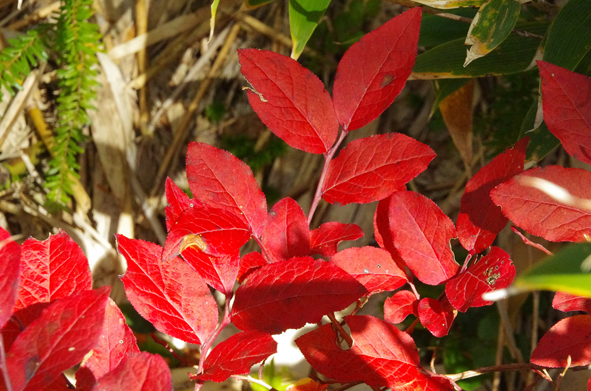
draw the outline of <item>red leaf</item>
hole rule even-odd
[[[240,260],[238,251],[232,254],[217,257],[206,254],[192,247],[185,249],[182,255],[183,259],[197,272],[206,283],[227,296],[231,293],[237,278],[239,270],[239,264]]]
[[[445,296],[441,301],[430,298],[423,298],[418,305],[418,313],[421,324],[429,330],[435,337],[440,338],[447,335],[454,319],[457,314],[457,309],[456,311]]]
[[[481,258],[477,262],[470,265],[467,270],[452,278],[446,285],[445,291],[450,303],[459,311],[464,312],[471,307],[480,307],[490,305],[494,302],[482,300],[482,295],[484,293],[505,288],[509,286],[514,280],[516,271],[508,254],[500,248],[492,246],[489,254]]]
[[[495,205],[491,199],[490,192],[497,186],[523,171],[528,138],[524,138],[517,143],[514,148],[508,149],[503,153],[498,155],[494,159],[475,174],[468,182],[463,196],[462,196],[460,212],[457,221],[457,228],[460,242],[464,248],[473,253],[479,253],[490,246],[499,232],[507,225],[507,219],[503,214],[500,208]]]
[[[13,241],[7,231],[0,227],[0,329],[4,326],[11,316],[17,299],[17,293],[19,288],[20,260],[21,250],[19,244]]]
[[[240,263],[238,275],[238,281],[241,285],[244,280],[249,276],[251,272],[269,263],[267,261],[259,252],[250,252],[240,259]]]
[[[177,221],[183,211],[191,206],[191,201],[186,193],[185,193],[169,178],[167,178],[165,186],[166,192],[166,197],[169,205],[165,207],[166,221],[167,231],[170,231]]]
[[[552,304],[552,307],[556,309],[564,312],[577,311],[583,311],[591,314],[591,298],[573,295],[568,293],[562,292],[557,292],[554,297]]]
[[[343,241],[355,240],[364,236],[363,230],[357,224],[345,224],[338,222],[326,222],[310,232],[310,245],[312,254],[318,254],[325,257],[330,257],[334,255],[338,252],[338,244]]]
[[[591,364],[591,315],[577,315],[563,319],[550,328],[541,339],[531,356],[531,363],[545,367],[566,367],[568,363],[568,357],[570,356],[572,360],[570,366],[586,366]]]
[[[391,324],[370,316],[346,316],[345,320],[350,329],[354,344],[352,348],[344,350],[335,343],[336,335],[329,323],[298,338],[295,342],[314,369],[328,377],[343,383],[362,380],[370,386],[379,387],[387,387],[395,391],[410,390],[449,391],[454,390],[449,381],[433,377],[421,368],[419,355],[412,337]]]
[[[13,343],[21,332],[23,330],[40,317],[43,310],[48,307],[51,303],[46,302],[44,303],[36,303],[28,306],[15,312],[2,329],[2,336],[4,343],[5,350],[9,350]]]
[[[303,211],[296,201],[290,198],[284,198],[275,204],[269,213],[263,234],[262,240],[265,248],[278,260],[282,261],[294,257],[306,256],[310,255],[310,233],[307,220]]]
[[[344,309],[354,301],[367,294],[366,289],[350,275],[331,263],[320,260],[314,260],[309,256],[266,265],[252,272],[241,286],[237,290],[232,312],[232,323],[241,330],[258,330],[276,334],[290,328],[299,328],[308,323],[318,323],[323,315]]]
[[[228,152],[216,148],[207,144],[191,142],[188,147],[187,158],[187,175],[189,186],[195,200],[203,204],[218,208],[222,208],[234,213],[248,223],[252,233],[259,237],[262,233],[267,215],[267,207],[265,197],[254,177],[249,166]]]
[[[270,130],[292,147],[311,153],[324,153],[332,146],[336,139],[339,126],[334,111],[331,97],[320,80],[314,74],[291,58],[269,51],[250,49],[239,49],[238,53],[241,66],[241,71],[254,90],[248,90],[248,97],[250,104],[264,124],[268,126]]]
[[[494,202],[501,207],[503,212],[514,224],[536,236],[540,236],[549,241],[560,242],[564,241],[579,242],[585,241],[587,236],[591,235],[591,211],[573,206],[567,206],[545,194],[541,191],[523,183],[528,177],[541,178],[565,189],[573,196],[585,199],[591,199],[591,173],[587,170],[554,166],[529,170],[500,185],[490,193]]]
[[[393,245],[399,255],[419,280],[426,284],[437,285],[450,278],[456,274],[458,267],[450,246],[450,240],[458,236],[452,221],[445,215],[433,201],[417,193],[406,191],[398,191],[391,196],[388,213],[390,234]]]
[[[96,344],[103,323],[110,286],[98,289],[78,292],[68,297],[57,300],[42,312],[41,316],[19,335],[7,355],[7,367],[12,386],[15,391],[27,390],[36,391],[53,382],[60,376],[63,371],[79,363],[88,351]]]
[[[407,281],[407,277],[404,271],[397,266],[388,252],[379,248],[367,246],[350,248],[338,252],[335,256],[331,257],[330,261],[357,279],[367,290],[369,294],[373,294],[383,291],[392,291],[404,285]]]
[[[218,318],[218,310],[217,305],[209,289],[196,272],[185,262],[178,258],[174,259],[169,262],[163,263],[160,258],[162,248],[155,244],[139,240],[133,240],[117,234],[118,248],[127,261],[128,267],[125,275],[122,279],[128,299],[141,316],[153,323],[156,329],[187,342],[198,344],[211,335],[217,324]]]
[[[204,369],[202,374],[195,377],[203,381],[210,380],[216,382],[223,382],[233,375],[245,374],[249,372],[251,367],[277,352],[277,343],[269,334],[253,330],[237,333],[216,346],[207,357],[203,365]]]
[[[396,324],[400,323],[405,320],[408,315],[414,315],[418,317],[418,304],[419,302],[416,297],[411,291],[406,290],[402,290],[397,292],[392,296],[386,299],[384,305],[384,320],[391,323]]]
[[[367,203],[380,200],[387,197],[426,169],[430,161],[435,157],[435,153],[428,146],[402,134],[393,133],[354,140],[349,143],[329,165],[322,191],[324,199],[331,204]]]
[[[92,388],[92,391],[143,391],[147,390],[154,391],[170,391],[172,388],[171,374],[167,364],[161,356],[145,352],[132,354],[125,358],[117,368],[106,375]]]
[[[39,302],[50,302],[56,299],[67,297],[76,292],[92,288],[92,277],[87,259],[78,245],[65,233],[65,232],[61,231],[57,234],[49,236],[47,240],[41,241],[31,238],[24,242],[21,249],[21,283],[14,311]]]
[[[540,72],[544,120],[549,129],[560,141],[567,152],[579,160],[591,165],[591,78],[570,71],[564,68],[542,61],[536,61]]]
[[[360,128],[377,118],[385,109],[389,107],[401,91],[410,75],[416,59],[422,9],[418,7],[405,12],[364,36],[347,50],[339,64],[335,78],[333,93],[335,111],[339,122],[345,130],[349,131]]]
[[[186,249],[191,247],[210,255],[217,256],[236,253],[249,239],[250,233],[244,221],[231,211],[204,206],[189,207],[189,208],[182,212],[176,223],[171,229],[166,240],[162,255],[163,261],[168,261],[174,258]]]

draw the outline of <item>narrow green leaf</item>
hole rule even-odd
[[[560,145],[560,141],[550,132],[546,125],[542,122],[538,128],[533,129],[535,120],[536,113],[538,109],[538,100],[536,99],[532,104],[526,114],[522,123],[518,139],[525,137],[529,137],[530,141],[528,144],[526,156],[526,160],[538,162]]]
[[[464,22],[424,13],[422,16],[421,27],[418,46],[431,47],[457,39],[466,38],[470,25]],[[449,11],[449,13],[472,19],[476,13],[476,9],[463,8]]]
[[[423,4],[434,8],[443,9],[449,9],[463,7],[478,7],[482,5],[485,0],[413,0],[417,3]]]
[[[217,10],[220,0],[213,0],[211,7],[210,31],[209,40],[209,41],[213,38],[215,26],[215,19]]]
[[[300,56],[312,34],[316,28],[320,20],[323,16],[331,0],[289,0],[289,11],[290,27],[293,45],[291,57],[296,60]]]

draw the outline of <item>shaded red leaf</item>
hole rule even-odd
[[[344,309],[354,301],[367,294],[366,288],[350,275],[331,263],[306,257],[302,257],[266,265],[252,272],[236,292],[232,313],[232,323],[241,330],[258,330],[276,334],[290,328],[299,328],[308,323],[318,323],[323,315]]]
[[[205,282],[215,289],[228,296],[232,291],[238,275],[239,269],[239,252],[237,251],[232,254],[225,255],[217,257],[206,254],[193,247],[191,247],[183,251],[182,257],[201,277]]]
[[[281,261],[294,257],[306,256],[310,255],[310,232],[305,214],[296,201],[288,197],[277,202],[269,212],[262,239],[263,245],[276,259]]]
[[[33,238],[26,239],[21,248],[21,282],[15,307],[15,311],[38,302],[48,302],[69,296],[75,292],[92,288],[92,276],[87,259],[80,247],[64,232],[60,231],[55,235],[50,235],[46,241],[39,241]]]
[[[118,367],[100,379],[98,383],[92,388],[92,391],[154,391],[170,391],[172,388],[171,374],[167,364],[161,356],[145,352],[130,355],[124,359]]]
[[[38,391],[55,381],[63,371],[79,363],[88,351],[96,345],[103,322],[110,287],[104,287],[99,289],[77,292],[68,297],[57,300],[44,310],[39,318],[32,323],[18,337],[7,354],[7,367],[13,390],[18,391],[25,390]]]
[[[391,323],[396,324],[400,323],[405,320],[408,315],[414,315],[418,317],[418,301],[414,293],[408,290],[402,290],[397,292],[392,296],[386,299],[384,305],[384,320]]]
[[[327,222],[315,229],[310,231],[310,245],[312,254],[318,254],[325,257],[329,257],[335,255],[338,251],[338,244],[343,241],[355,240],[361,238],[364,234],[362,229],[357,224],[346,224],[338,222]]]
[[[125,257],[128,266],[126,273],[122,279],[128,299],[141,316],[153,323],[156,329],[184,341],[198,344],[204,339],[208,338],[216,327],[218,319],[218,310],[217,305],[209,289],[197,273],[185,262],[177,258],[163,264],[160,257],[162,247],[155,244],[139,240],[133,240],[118,234],[117,238],[119,252]]]
[[[324,199],[331,204],[367,203],[380,200],[387,197],[426,169],[429,163],[435,156],[433,150],[426,145],[399,133],[380,135],[355,140],[349,143],[329,165],[322,191]]]
[[[5,350],[9,350],[13,343],[21,332],[33,322],[39,318],[44,309],[52,303],[46,302],[44,303],[36,303],[16,311],[2,329],[2,334]]]
[[[502,208],[503,214],[507,217],[516,225],[534,235],[540,236],[549,241],[560,242],[564,241],[579,242],[585,241],[591,233],[591,211],[573,206],[567,206],[556,200],[539,190],[523,183],[529,178],[541,178],[565,189],[573,196],[585,199],[591,199],[591,173],[587,170],[572,168],[565,168],[558,166],[546,166],[548,167],[531,169],[500,185],[490,192],[494,202]]]
[[[245,374],[249,372],[251,367],[277,352],[277,343],[269,334],[254,330],[248,330],[234,335],[217,345],[210,353],[207,357],[203,365],[203,373],[194,378],[204,381],[209,380],[216,382],[223,382],[233,375]]]
[[[577,311],[584,311],[591,315],[591,298],[573,295],[573,294],[562,292],[557,292],[553,298],[552,307],[556,309],[564,312]]]
[[[591,78],[570,71],[566,69],[543,61],[536,61],[540,72],[544,120],[549,129],[560,141],[567,152],[574,157],[586,163],[591,164]]]
[[[241,66],[241,71],[254,90],[248,90],[248,97],[250,104],[264,124],[268,126],[270,130],[292,147],[311,153],[324,153],[333,145],[336,139],[339,126],[334,111],[331,97],[318,77],[291,58],[269,51],[253,49],[239,49],[238,53]]]
[[[7,231],[0,227],[0,329],[4,326],[11,316],[17,299],[17,293],[19,288],[20,262],[21,249],[18,243],[14,242]]]
[[[500,248],[493,246],[489,254],[481,258],[475,263],[473,263],[464,271],[450,280],[446,285],[445,291],[450,303],[459,311],[464,312],[471,307],[480,307],[493,304],[493,302],[482,299],[482,294],[495,290],[506,288],[513,282],[516,272],[511,260],[508,254]]]
[[[249,166],[228,152],[216,148],[207,144],[191,142],[188,147],[187,158],[187,175],[189,186],[195,200],[203,204],[218,208],[223,208],[242,218],[249,226],[252,233],[260,238],[267,216],[267,206],[265,197],[254,177]]]
[[[419,355],[412,337],[391,324],[370,316],[346,316],[345,320],[350,329],[354,345],[349,350],[344,350],[334,342],[337,336],[329,323],[298,338],[295,342],[314,369],[328,377],[343,383],[362,380],[370,386],[381,387],[388,387],[395,391],[409,390],[450,391],[454,389],[448,381],[433,377],[421,368]]]
[[[334,83],[333,96],[336,115],[340,124],[348,131],[360,128],[377,118],[385,109],[389,107],[401,91],[410,75],[416,59],[422,9],[418,7],[405,12],[364,36],[347,50],[339,63]]]
[[[445,296],[440,300],[442,301],[430,298],[422,298],[418,305],[418,313],[421,324],[429,330],[435,337],[440,338],[447,335],[455,317],[457,314],[457,309],[456,311]]]
[[[445,215],[433,201],[417,193],[406,191],[398,191],[391,196],[388,213],[390,236],[397,253],[419,280],[426,284],[437,285],[455,275],[459,266],[456,262],[450,246],[450,241],[457,236],[453,222]]]
[[[566,367],[568,363],[568,357],[570,356],[572,360],[570,366],[586,366],[591,364],[591,315],[577,315],[560,320],[546,332],[539,342],[531,356],[531,363],[542,366],[554,368],[559,367]]]
[[[348,248],[339,252],[330,259],[330,261],[357,279],[367,290],[369,295],[383,291],[392,291],[404,285],[407,281],[406,273],[396,265],[387,251],[376,247],[365,246],[361,247]]]
[[[461,207],[457,222],[457,228],[460,242],[464,248],[473,253],[479,253],[490,246],[499,232],[507,225],[507,219],[491,199],[490,193],[493,188],[523,171],[527,143],[529,139],[525,138],[517,143],[514,148],[508,149],[503,153],[498,155],[494,159],[475,174],[468,182],[461,200]]]
[[[263,257],[261,253],[257,252],[250,252],[240,259],[240,263],[238,275],[238,281],[241,285],[246,277],[247,278],[250,273],[264,265],[268,264],[267,260]]]
[[[177,221],[182,212],[186,209],[190,207],[192,203],[187,194],[182,191],[170,178],[167,178],[165,186],[166,196],[168,204],[165,208],[166,221],[167,231],[170,231]]]

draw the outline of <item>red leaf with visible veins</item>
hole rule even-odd
[[[262,240],[265,248],[278,260],[282,261],[294,257],[306,256],[310,255],[310,233],[307,220],[303,211],[296,201],[290,198],[284,198],[275,204],[269,213],[263,234]]]
[[[269,51],[253,49],[239,49],[238,53],[241,66],[241,71],[254,90],[247,91],[250,104],[264,124],[268,126],[270,130],[292,147],[311,153],[324,153],[334,144],[338,131],[338,124],[334,111],[331,97],[320,80],[314,74],[291,58]]]
[[[193,247],[185,249],[182,255],[183,259],[199,274],[204,281],[215,289],[228,296],[232,291],[239,272],[239,264],[240,260],[238,251],[230,254],[217,257],[206,254]]]
[[[568,366],[568,357],[571,356],[571,360],[570,366],[586,366],[591,364],[591,315],[576,315],[564,319],[560,321],[553,326],[545,333],[532,354],[531,359],[531,363],[545,367],[558,368]]]
[[[325,257],[329,257],[335,255],[338,251],[338,244],[343,241],[355,240],[361,238],[364,234],[362,229],[357,224],[346,224],[338,222],[326,222],[310,232],[310,245],[312,254],[318,254]]]
[[[528,138],[519,141],[514,147],[497,156],[473,176],[467,183],[464,195],[462,196],[460,212],[457,221],[457,228],[460,242],[464,248],[473,253],[479,253],[490,246],[499,232],[507,225],[507,219],[499,207],[495,205],[491,199],[490,192],[498,185],[523,172],[526,149]]]
[[[328,377],[343,383],[362,380],[370,386],[379,387],[387,387],[395,391],[411,390],[432,391],[452,391],[453,387],[448,380],[433,376],[421,368],[419,355],[412,337],[391,324],[370,316],[346,316],[345,320],[350,329],[354,345],[349,350],[344,350],[334,342],[337,336],[329,323],[298,338],[295,342],[314,369]]]
[[[130,355],[124,359],[118,367],[100,379],[98,383],[92,388],[92,391],[170,391],[172,388],[171,374],[167,364],[161,356],[145,352]]]
[[[379,248],[367,246],[361,247],[348,248],[339,252],[330,259],[330,261],[357,279],[367,290],[369,294],[373,294],[383,291],[392,291],[404,285],[407,281],[407,277],[404,271],[397,266],[388,252]]]
[[[228,152],[216,148],[207,144],[191,142],[188,147],[187,158],[187,177],[194,199],[203,204],[218,208],[223,208],[239,216],[247,223],[252,233],[259,238],[262,233],[267,216],[267,206],[265,197],[254,177],[250,167]]]
[[[491,196],[494,202],[501,207],[504,214],[516,225],[534,235],[540,236],[549,241],[560,242],[564,241],[579,242],[585,241],[591,233],[591,211],[573,206],[567,206],[556,200],[539,190],[525,184],[524,181],[530,178],[541,178],[568,191],[572,196],[584,199],[591,199],[591,173],[587,170],[554,166],[529,170],[500,185],[491,192]]]
[[[20,260],[21,250],[19,244],[13,241],[7,231],[0,227],[0,317],[0,328],[4,326],[11,316],[17,299],[17,293],[19,288]]]
[[[544,120],[549,129],[560,141],[567,152],[574,157],[586,163],[591,164],[591,78],[584,75],[578,74],[561,67],[542,61],[536,61],[540,72]]]
[[[128,267],[126,273],[122,279],[128,299],[141,316],[153,323],[156,329],[187,342],[199,344],[203,340],[209,337],[217,325],[218,317],[218,310],[217,305],[209,289],[197,273],[185,262],[178,258],[162,263],[160,256],[162,248],[155,244],[139,240],[132,240],[118,234],[117,238],[119,251],[127,261]]]
[[[363,37],[346,51],[338,66],[333,89],[334,106],[337,118],[344,129],[349,131],[360,128],[377,118],[383,111],[389,107],[401,91],[410,75],[416,59],[421,17],[421,8],[415,8],[401,14]]]
[[[166,196],[169,205],[165,207],[166,223],[167,231],[170,231],[177,221],[182,212],[186,209],[190,207],[192,203],[187,194],[182,191],[170,178],[167,178],[165,186]]]
[[[418,300],[413,292],[406,290],[402,290],[397,292],[392,296],[386,299],[384,305],[384,320],[391,323],[396,324],[400,323],[405,320],[408,315],[414,315],[418,317]]]
[[[591,298],[573,295],[573,294],[562,292],[557,292],[555,295],[552,303],[552,307],[556,309],[564,312],[577,311],[583,311],[591,314]]]
[[[207,357],[203,365],[204,368],[203,373],[194,378],[204,381],[209,380],[216,382],[222,382],[226,380],[231,376],[249,373],[252,366],[262,361],[271,355],[277,352],[277,343],[269,334],[254,330],[250,330],[236,334],[225,340],[216,346]]]
[[[458,267],[450,247],[450,240],[458,236],[452,221],[445,215],[433,201],[417,193],[406,191],[398,191],[391,196],[388,213],[390,234],[393,245],[401,258],[420,281],[432,285],[437,285],[450,278],[456,274]]]
[[[57,235],[51,235],[46,241],[41,241],[31,238],[25,241],[21,248],[21,282],[15,307],[15,311],[38,302],[50,302],[56,299],[67,297],[76,292],[92,288],[92,277],[87,259],[78,245],[64,232],[60,231]]]
[[[96,345],[103,322],[110,287],[104,287],[96,290],[88,290],[75,293],[68,297],[57,300],[42,312],[41,316],[19,335],[7,354],[7,367],[13,390],[18,391],[24,390],[37,391],[55,381],[63,371],[79,363],[88,351]]]
[[[244,279],[253,271],[269,263],[267,261],[260,252],[250,252],[240,259],[240,263],[239,270],[237,278],[239,283],[242,284]]]
[[[291,328],[299,328],[308,323],[318,323],[323,315],[341,310],[367,293],[366,289],[350,275],[331,263],[306,257],[302,257],[266,265],[252,272],[236,292],[232,313],[232,323],[241,330],[258,330],[276,334]]]
[[[452,278],[446,285],[445,291],[450,303],[459,311],[464,312],[471,307],[480,307],[490,305],[494,302],[482,300],[482,295],[484,293],[505,288],[509,286],[514,280],[516,271],[508,254],[500,248],[492,246],[489,254],[480,258],[477,262],[470,265],[467,270]]]
[[[387,197],[426,169],[429,163],[435,156],[433,150],[426,145],[404,135],[396,133],[380,135],[355,140],[349,143],[329,165],[322,191],[324,199],[331,204],[367,203],[380,200]]]
[[[435,337],[440,338],[447,335],[454,319],[457,314],[457,309],[456,311],[445,296],[444,296],[441,301],[430,298],[422,298],[418,305],[418,313],[421,324],[429,330]]]

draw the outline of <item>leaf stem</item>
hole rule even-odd
[[[239,380],[243,380],[258,384],[266,388],[271,391],[277,391],[276,389],[262,380],[256,379],[249,375],[248,376],[240,375],[233,375],[232,378]]]
[[[12,387],[7,368],[6,358],[4,346],[3,341],[3,339],[0,335],[0,364],[2,372],[2,376],[3,376],[7,391],[13,391]]]
[[[334,313],[329,313],[327,315],[331,321],[332,325],[336,328],[339,334],[345,341],[348,344],[349,348],[353,347],[353,341],[350,335],[348,335],[341,325],[336,319]]]
[[[489,373],[496,372],[517,371],[542,368],[534,364],[528,363],[518,364],[520,363],[514,363],[480,368],[475,370],[471,370],[455,374],[440,375],[446,377],[453,381],[457,381],[474,377]]]
[[[201,346],[201,353],[197,370],[197,374],[202,373],[203,369],[203,364],[207,356],[212,345],[221,332],[227,325],[231,323],[230,308],[230,302],[232,298],[232,295],[227,295],[225,300],[224,309],[224,314],[222,319],[214,331],[211,335]],[[195,390],[198,390],[197,385],[198,387],[199,381],[195,386]]]

